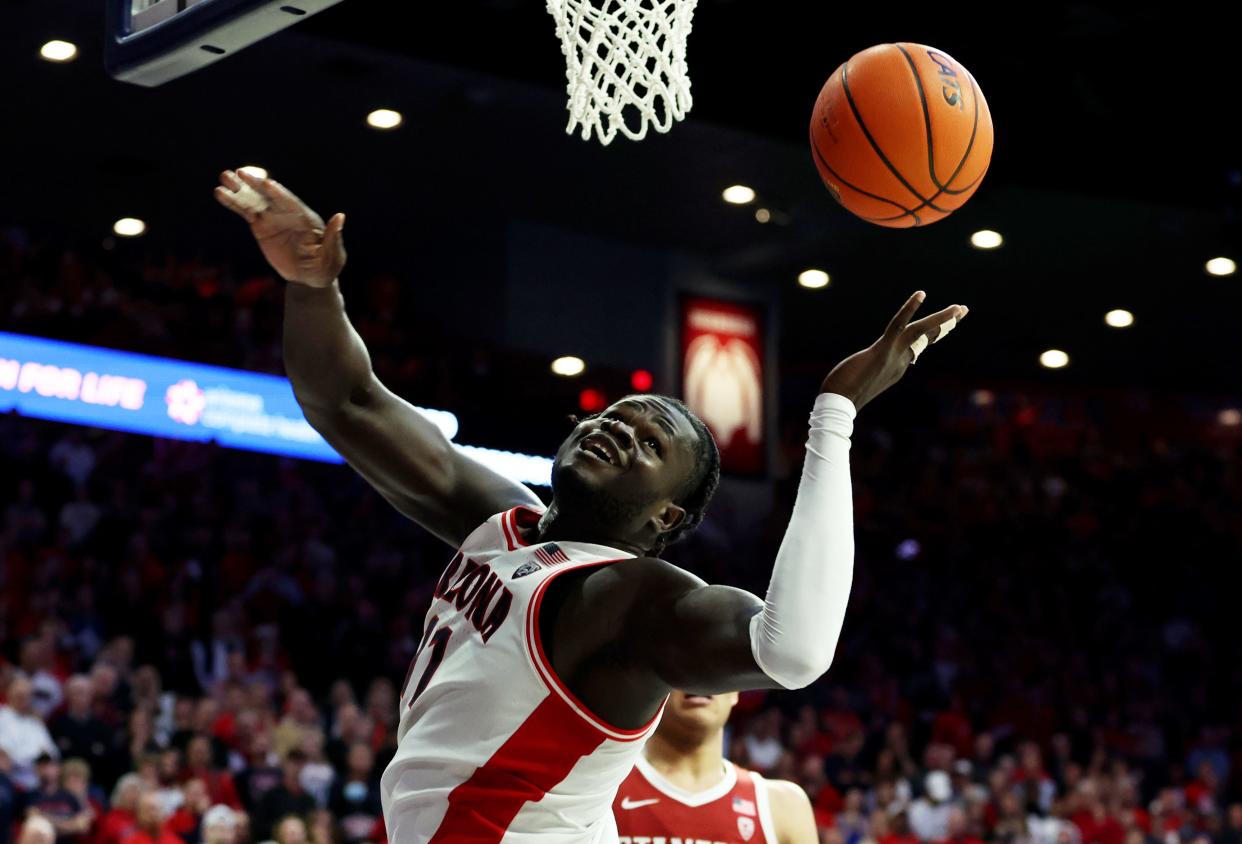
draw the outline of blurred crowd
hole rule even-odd
[[[812,800],[823,841],[840,844],[1242,844],[1242,667],[1234,625],[1240,606],[1233,568],[1242,555],[1242,452],[1236,440],[1135,436],[1133,430],[1068,413],[1064,404],[1001,390],[963,397],[916,427],[858,426],[853,453],[858,553],[854,591],[839,653],[829,676],[802,693],[745,693],[728,730],[727,751],[740,764],[802,784]],[[346,468],[6,416],[0,419],[0,843],[137,844],[383,842],[377,779],[395,748],[397,692],[448,549],[399,517]],[[14,330],[257,369],[278,369],[279,303],[269,281],[222,281],[218,271],[173,263],[120,283],[104,268],[11,239],[0,250],[0,311]],[[669,557],[703,576],[763,592],[796,486],[797,472],[786,472],[763,526],[740,537],[726,504]],[[786,425],[784,464],[797,467],[804,430]],[[399,348],[384,352],[383,327],[362,326],[365,337],[397,366]]]

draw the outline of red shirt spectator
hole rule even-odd
[[[137,810],[137,829],[121,840],[120,844],[184,844],[183,840],[167,828],[163,822],[160,798],[156,792],[148,791],[139,798]]]
[[[212,749],[210,737],[200,735],[192,738],[187,746],[187,765],[182,777],[183,781],[191,779],[201,779],[206,786],[211,805],[218,804],[226,805],[235,810],[241,809],[241,803],[232,777],[229,773],[212,769]]]

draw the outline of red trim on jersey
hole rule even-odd
[[[567,777],[579,760],[594,752],[607,738],[585,722],[572,716],[566,703],[551,693],[543,701],[482,767],[477,768],[471,777],[449,793],[447,812],[429,843],[468,842],[472,844],[493,844],[501,841],[513,820],[526,802],[536,802]]]
[[[508,520],[512,511],[507,511],[501,514],[499,522],[501,528],[507,551],[514,551],[517,547],[514,542],[508,526]]]
[[[513,551],[520,547],[525,547],[531,544],[524,540],[519,527],[531,527],[538,524],[541,514],[533,509],[519,506],[503,513],[500,522],[508,550]]]
[[[559,569],[538,586],[529,606],[527,617],[527,647],[540,676],[551,691],[561,696],[570,707],[581,719],[613,740],[628,742],[644,737],[657,721],[663,708],[663,703],[649,722],[638,729],[624,729],[614,726],[594,713],[568,689],[554,669],[542,646],[539,618],[541,603],[547,588],[551,582],[564,573],[613,563],[632,558],[625,557]]]

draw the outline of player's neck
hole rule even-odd
[[[705,741],[683,744],[658,733],[652,736],[644,750],[644,755],[649,764],[674,785],[690,793],[698,793],[709,789],[721,781],[725,775],[722,745],[722,732],[716,732]]]
[[[596,523],[576,518],[559,508],[554,500],[541,518],[531,537],[535,542],[562,541],[573,541],[597,544],[628,552],[636,556],[645,556],[647,551],[633,540],[613,535]]]

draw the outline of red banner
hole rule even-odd
[[[683,393],[685,402],[710,428],[720,448],[723,470],[758,474],[765,470],[764,394],[764,335],[762,310],[757,307],[699,298],[684,298],[682,310],[682,353]]]

